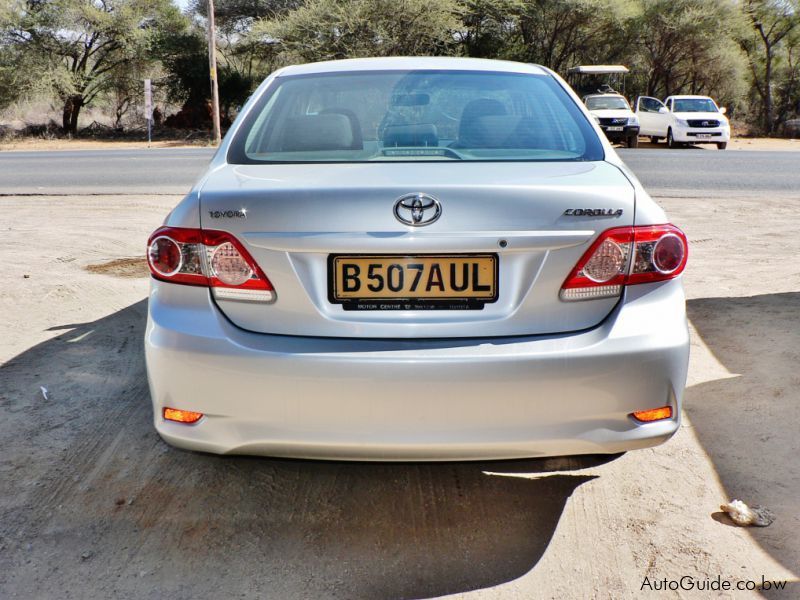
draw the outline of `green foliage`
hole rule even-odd
[[[210,100],[210,85],[207,42],[203,32],[195,27],[187,27],[176,32],[161,31],[154,41],[153,50],[163,65],[166,76],[159,82],[165,85],[170,99],[200,114]],[[218,82],[223,120],[229,120],[234,108],[240,107],[246,100],[258,82],[255,77],[241,72],[226,63],[218,63]]]
[[[288,63],[375,56],[455,54],[459,51],[454,35],[461,27],[460,15],[462,6],[454,0],[397,0],[390,2],[371,0],[308,0],[303,6],[282,16],[257,22],[250,33],[263,43],[276,45],[282,61]]]
[[[260,19],[277,17],[299,7],[303,0],[215,0],[215,19],[218,30],[222,35],[241,34],[248,33],[255,20]],[[208,0],[194,0],[191,5],[191,11],[205,19],[207,16]]]
[[[797,87],[797,54],[800,49],[800,3],[796,0],[745,0],[742,5],[747,25],[739,39],[741,47],[746,54],[750,69],[754,102],[759,108],[759,119],[761,127],[767,133],[774,133],[780,124],[799,110],[797,96],[791,97]],[[779,91],[778,103],[784,111],[777,115],[775,92],[777,86]]]
[[[122,74],[125,69],[140,69],[147,60],[152,33],[160,27],[172,27],[183,18],[170,0],[15,0],[11,16],[7,18],[2,34],[4,45],[10,46],[26,64],[36,68],[43,77],[44,82],[63,103],[62,123],[65,132],[76,133],[79,111],[102,95],[110,92],[115,84],[123,80]]]
[[[283,64],[368,56],[415,55],[462,55],[540,63],[562,74],[573,65],[621,63],[631,68],[626,90],[629,95],[709,94],[738,114],[746,114],[769,134],[800,113],[800,0],[215,0],[219,83],[224,116],[231,117],[261,79]],[[150,76],[167,90],[169,98],[206,115],[210,95],[205,20],[208,0],[194,0],[185,16],[168,0],[0,0],[0,108],[26,95],[47,94],[63,102],[65,131],[74,131],[81,106],[101,100],[114,106],[119,119],[141,92],[141,78]]]
[[[462,9],[461,16],[462,24],[457,33],[457,38],[464,49],[464,54],[471,57],[506,57],[510,39],[517,33],[517,23],[512,17],[519,5],[518,0],[462,0]]]
[[[582,63],[607,63],[616,61],[617,57],[624,54],[627,37],[624,23],[631,9],[627,3],[616,0],[519,0],[513,14],[517,24],[513,47],[509,56],[516,60],[539,63],[562,73],[569,67]]]
[[[632,64],[638,76],[637,85],[645,94],[663,97],[676,93],[688,93],[724,95],[729,103],[742,93],[741,87],[728,85],[729,78],[742,80],[744,76],[741,52],[732,42],[733,36],[741,25],[741,16],[732,2],[716,0],[641,0],[641,12],[629,22],[628,26],[635,38],[638,51]]]

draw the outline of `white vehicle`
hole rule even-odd
[[[636,99],[636,114],[639,120],[640,129],[639,134],[650,137],[652,142],[656,143],[662,138],[666,138],[668,147],[674,148],[685,143],[715,143],[720,150],[725,149],[730,138],[730,127],[728,119],[724,116],[726,111],[725,107],[719,108],[710,97],[694,95],[674,95],[667,98],[664,102],[652,97],[643,96]]]
[[[608,94],[594,94],[588,95],[583,98],[584,103],[610,141],[615,142],[625,142],[627,146],[632,148],[638,146],[639,124],[638,118],[633,112],[625,97],[620,94],[612,93]]]

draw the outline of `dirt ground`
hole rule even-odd
[[[6,140],[0,140],[0,151],[46,151],[79,150],[124,149],[169,148],[210,147],[213,145],[207,140],[155,140],[148,144],[147,140],[137,141],[126,140],[80,139],[51,139],[29,138],[13,138]]]
[[[753,138],[735,137],[730,140],[725,151],[739,151],[743,150],[752,151],[796,151],[800,150],[800,140],[791,139],[767,138]],[[639,149],[667,149],[665,140],[661,140],[657,143],[652,143],[645,137],[639,138]],[[716,144],[696,144],[687,146],[695,149],[699,149],[713,151],[718,151]]]
[[[450,595],[466,598],[638,598],[644,582],[688,576],[702,581],[790,580],[786,592],[728,592],[720,597],[800,597],[800,435],[800,273],[797,231],[798,198],[736,198],[734,212],[729,199],[659,198],[674,222],[683,227],[691,240],[691,259],[685,278],[693,337],[691,365],[682,429],[667,445],[614,457],[536,460],[474,464],[357,464],[210,456],[172,449],[153,431],[142,349],[148,282],[142,263],[144,241],[178,198],[124,197],[0,197],[2,278],[0,308],[0,598],[423,598]],[[719,504],[734,497],[770,508],[777,515],[773,526],[758,529],[738,529],[718,513]],[[653,597],[708,597],[710,593],[674,592]]]

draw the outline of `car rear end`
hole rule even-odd
[[[150,238],[149,257],[153,278],[145,346],[157,430],[172,445],[213,452],[342,459],[419,460],[503,458],[622,451],[661,443],[677,430],[688,355],[688,336],[680,274],[686,262],[686,240],[617,162],[578,102],[553,75],[537,67],[471,60],[389,59],[296,67],[271,77],[249,101],[202,181]]]

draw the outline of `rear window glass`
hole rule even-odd
[[[449,71],[367,71],[278,77],[247,115],[232,142],[227,160],[235,164],[287,162],[443,161],[452,160],[493,161],[550,161],[603,160],[603,150],[595,132],[569,95],[550,76],[491,72]]]

